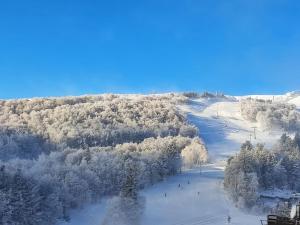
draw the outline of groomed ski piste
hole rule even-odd
[[[228,157],[236,153],[239,149],[241,144],[252,137],[252,143],[263,143],[267,146],[272,146],[282,133],[278,131],[276,132],[265,131],[259,128],[259,124],[251,123],[245,120],[241,117],[239,100],[248,97],[268,99],[293,103],[299,110],[300,104],[300,98],[298,93],[290,93],[285,95],[275,96],[267,95],[263,96],[259,95],[251,96],[219,98],[202,98],[190,100],[188,104],[179,106],[179,109],[186,113],[189,121],[199,128],[199,135],[204,141],[208,150],[210,158],[210,163],[202,167],[189,170],[183,170],[181,174],[169,178],[146,189],[141,191],[141,195],[145,197],[146,203],[141,225],[221,225],[228,224],[227,218],[230,216],[231,220],[230,224],[237,225],[256,225],[260,224],[260,219],[265,219],[266,215],[258,214],[254,212],[248,212],[238,209],[228,198],[224,190],[223,185],[224,170]],[[71,215],[71,221],[59,223],[59,225],[101,225],[103,219],[107,208],[107,200],[103,199],[100,203],[84,207],[83,209],[74,210]],[[257,127],[256,132],[256,139],[254,139],[253,127]]]

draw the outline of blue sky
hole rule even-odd
[[[278,93],[300,89],[300,0],[233,0],[229,1],[219,0],[150,0],[146,1],[116,0],[103,1],[99,0],[47,0],[0,0],[0,98],[15,98],[24,97],[73,95],[108,92],[127,93],[146,93],[176,91],[222,91],[229,94],[268,93]]]

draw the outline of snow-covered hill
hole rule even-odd
[[[292,91],[294,92],[289,92],[283,95],[253,95],[239,96],[235,96],[235,98],[239,100],[242,99],[251,98],[256,99],[271,100],[277,102],[282,102],[296,105],[296,106],[299,110],[300,106],[300,91]]]
[[[231,224],[247,224],[249,225],[260,224],[259,218],[264,218],[264,215],[257,216],[257,215],[244,212],[236,208],[227,198],[223,190],[222,183],[224,172],[224,167],[228,157],[238,151],[241,144],[250,138],[253,143],[264,143],[271,146],[283,133],[279,131],[273,132],[259,129],[259,125],[245,120],[241,115],[239,101],[248,97],[272,100],[295,104],[299,110],[300,104],[300,93],[289,93],[285,95],[262,95],[242,96],[223,98],[202,98],[190,100],[188,104],[178,106],[178,108],[188,115],[188,120],[199,128],[200,136],[204,141],[207,147],[211,159],[211,163],[201,169],[187,170],[177,176],[171,177],[164,181],[142,191],[142,195],[146,198],[146,205],[144,215],[142,219],[142,225],[207,225],[211,224],[218,225],[222,225],[227,223],[227,216],[231,216],[232,219]],[[106,202],[105,199],[102,203],[87,207],[84,210],[74,211],[70,223],[61,223],[65,225],[100,225],[106,209]],[[254,132],[254,127],[258,127]]]

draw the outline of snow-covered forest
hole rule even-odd
[[[0,205],[0,221],[5,225],[12,224],[16,225],[53,224],[59,219],[68,221],[70,209],[80,207],[90,203],[99,201],[103,196],[112,195],[119,195],[125,199],[131,196],[134,188],[141,189],[178,172],[182,163],[187,166],[197,163],[201,163],[207,160],[207,153],[204,144],[197,136],[198,132],[196,128],[188,123],[184,115],[177,110],[176,105],[187,100],[183,95],[169,94],[148,96],[134,95],[102,95],[77,97],[10,100],[0,102]],[[135,181],[128,184],[128,180]],[[135,173],[132,172],[133,165]]]
[[[290,104],[283,102],[275,102],[271,100],[267,100],[259,99],[248,98],[241,101],[241,113],[244,118],[252,122],[258,122],[261,127],[268,130],[275,129],[281,129],[287,131],[295,131],[300,129],[300,113],[296,109],[296,105]]]
[[[43,99],[31,99],[4,101],[0,101],[1,144],[10,151],[3,150],[0,154],[7,154],[1,157],[9,158],[17,156],[24,158],[34,158],[42,152],[49,152],[53,145],[61,144],[72,148],[100,146],[112,146],[126,142],[140,142],[146,138],[153,137],[158,137],[175,136],[179,135],[193,137],[197,134],[197,130],[185,122],[183,116],[179,114],[175,107],[174,103],[186,100],[182,95],[140,96],[121,95],[107,95]],[[20,142],[34,145],[26,147],[26,150],[19,149],[25,144],[17,144]]]
[[[172,224],[178,220],[187,221],[191,218],[196,221],[206,220],[198,217],[198,209],[208,208],[209,218],[214,218],[222,225],[229,211],[234,212],[235,221],[243,221],[245,216],[253,219],[253,215],[249,215],[238,208],[261,208],[260,196],[263,191],[271,189],[280,190],[300,191],[300,176],[298,172],[300,163],[299,142],[299,135],[290,137],[281,133],[298,130],[300,101],[298,95],[264,96],[229,96],[221,94],[187,92],[182,94],[136,95],[119,95],[109,94],[75,97],[25,99],[0,101],[0,218],[3,225],[61,224],[66,225],[98,224],[105,225],[129,225],[152,224],[156,220],[161,224]],[[226,200],[221,182],[224,178],[225,187],[235,204]],[[218,208],[222,216],[216,219],[213,215],[213,208]],[[212,164],[202,165],[209,160]],[[243,142],[240,152],[235,155]],[[255,220],[247,224],[257,224]],[[227,159],[228,164],[223,175]]]
[[[230,195],[239,207],[245,207],[249,208],[253,207],[260,206],[259,192],[272,189],[289,190],[296,192],[300,192],[300,136],[298,132],[293,138],[283,134],[278,142],[270,149],[265,148],[261,143],[254,146],[248,141],[243,144],[240,151],[237,155],[230,158],[228,160],[225,172],[224,184]]]

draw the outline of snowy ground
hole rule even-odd
[[[241,116],[238,99],[233,98],[229,99],[218,99],[210,100],[200,99],[192,100],[189,104],[178,107],[187,114],[189,121],[194,124],[199,128],[201,137],[206,143],[212,163],[202,168],[202,173],[197,169],[185,171],[181,174],[167,179],[141,192],[146,199],[146,206],[141,225],[223,225],[227,223],[227,217],[229,214],[232,218],[231,224],[256,225],[260,224],[259,220],[264,218],[263,214],[259,216],[247,213],[237,209],[227,198],[222,187],[222,183],[226,159],[237,151],[243,142],[250,139],[250,134],[253,143],[259,142],[268,145],[272,145],[279,137],[282,133],[272,133],[264,131],[259,128],[256,131],[256,140],[252,127],[260,125],[245,121]],[[106,210],[106,199],[101,203],[89,206],[81,210],[77,210],[73,212],[70,223],[61,223],[61,225],[100,225]],[[299,108],[300,98],[285,97],[287,101],[293,101]],[[276,96],[277,100],[285,98]],[[273,98],[273,96],[265,96],[265,98]],[[166,192],[167,197],[163,196]]]
[[[214,163],[205,167],[201,173],[197,170],[186,171],[182,174],[171,178],[162,183],[155,185],[143,193],[147,199],[147,205],[142,223],[144,225],[151,225],[155,224],[164,225],[207,225],[211,224],[216,225],[222,225],[227,224],[227,217],[229,214],[232,218],[231,224],[239,224],[252,225],[259,224],[260,220],[259,216],[246,214],[236,209],[226,197],[222,187],[223,175],[223,170],[219,168]],[[164,190],[167,194],[167,197],[163,197]],[[182,188],[178,188],[178,184],[181,184]]]
[[[243,212],[234,207],[231,202],[227,199],[222,187],[223,174],[223,170],[221,166],[216,164],[211,164],[202,168],[201,171],[197,169],[185,171],[181,174],[177,176],[171,177],[162,182],[151,187],[145,190],[140,194],[146,198],[146,206],[141,225],[222,225],[227,224],[227,217],[229,214],[232,218],[231,224],[236,225],[259,225],[263,216],[252,215]],[[102,203],[89,206],[82,210],[75,211],[70,222],[71,223],[61,223],[65,225],[100,225],[106,210],[106,200]],[[166,192],[167,197],[163,196]]]

